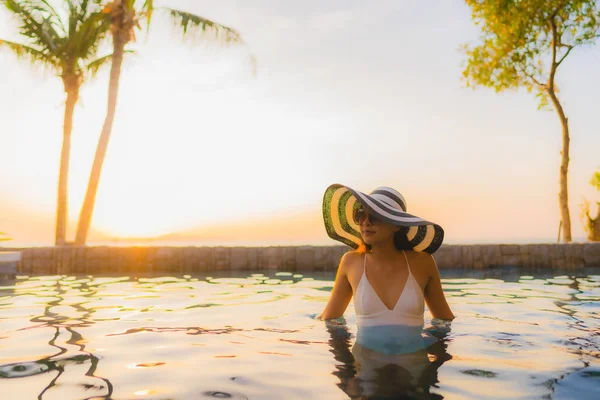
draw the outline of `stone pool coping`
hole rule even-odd
[[[17,273],[17,266],[21,259],[21,251],[4,251],[0,247],[0,276],[13,275]]]
[[[6,248],[0,247],[0,251],[21,251],[21,258],[16,264],[18,274],[77,274],[188,273],[214,271],[235,271],[268,270],[308,272],[313,271],[335,271],[342,255],[350,249],[345,246],[289,246],[255,247],[114,247],[107,246],[88,247],[61,246],[56,247]],[[434,254],[440,269],[476,269],[481,270],[498,267],[513,267],[569,270],[590,267],[600,267],[600,242],[592,243],[548,244],[524,244],[444,245]]]

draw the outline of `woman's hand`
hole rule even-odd
[[[448,304],[443,291],[438,267],[433,256],[430,256],[428,262],[426,262],[426,267],[429,273],[429,277],[430,277],[424,292],[425,300],[433,318],[450,321],[454,319],[455,317]]]

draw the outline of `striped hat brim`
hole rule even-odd
[[[323,216],[327,234],[333,239],[341,242],[355,249],[363,244],[359,226],[355,223],[352,217],[354,210],[362,205],[369,213],[386,222],[399,226],[408,227],[406,234],[408,240],[414,251],[419,252],[423,251],[432,254],[441,246],[444,236],[444,232],[441,226],[405,212],[383,200],[386,196],[379,196],[368,195],[340,184],[333,184],[326,189],[323,200]],[[391,202],[400,203],[404,208],[403,199],[393,198],[388,194]]]

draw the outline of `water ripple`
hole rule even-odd
[[[439,340],[424,353],[387,357],[355,349],[355,314],[350,306],[345,320],[326,322],[316,320],[331,292],[333,275],[321,274],[309,276],[287,271],[256,273],[247,275],[231,273],[156,277],[34,276],[0,282],[0,385],[15,398],[190,399],[206,398],[259,399],[357,398],[371,392],[379,396],[426,398],[600,398],[600,275],[594,270],[556,274],[549,272],[520,273],[514,269],[484,273],[469,271],[445,271],[443,282],[448,300],[458,318],[452,324],[427,319],[427,333]]]

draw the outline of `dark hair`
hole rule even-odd
[[[401,229],[395,233],[393,239],[395,248],[400,251],[405,250],[409,250],[407,251],[413,250],[413,246],[409,242],[407,237],[408,227],[400,227]],[[365,251],[371,251],[371,246],[363,242],[363,246],[360,246],[359,250],[364,247]]]
[[[413,246],[410,243],[407,237],[407,235],[409,228],[407,227],[401,227],[402,229],[394,234],[394,244],[397,250],[413,250]]]

